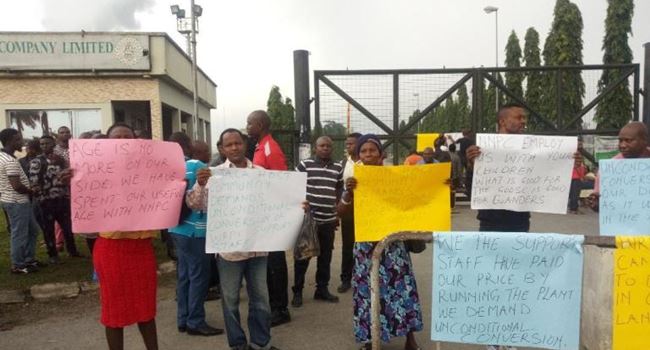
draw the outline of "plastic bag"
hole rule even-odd
[[[309,258],[318,256],[320,252],[320,248],[316,224],[311,215],[308,212],[304,217],[300,233],[298,235],[294,249],[294,258],[297,260],[304,260]]]

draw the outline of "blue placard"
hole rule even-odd
[[[600,235],[650,235],[650,159],[611,159],[609,160],[602,160],[599,164],[600,197],[599,201],[600,207]]]
[[[432,340],[490,345],[525,346],[553,349],[578,349],[579,343],[583,256],[582,245],[585,236],[556,234],[481,232],[434,233],[433,267],[432,328],[431,332]]]

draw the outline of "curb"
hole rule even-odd
[[[81,282],[59,283],[61,282],[35,285],[26,290],[0,290],[0,304],[18,304],[32,301],[44,302],[63,299],[75,298],[80,294],[90,293],[99,289],[99,284],[91,281],[79,281]],[[172,260],[158,265],[157,274],[159,275],[168,274],[176,271],[176,265]]]

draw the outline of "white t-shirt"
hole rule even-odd
[[[14,190],[9,181],[9,176],[19,176],[21,182],[24,186],[29,188],[29,181],[20,164],[16,158],[9,154],[3,151],[0,151],[0,201],[6,203],[25,203],[29,202],[29,196],[26,194],[20,194]]]

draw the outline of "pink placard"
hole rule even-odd
[[[185,165],[183,153],[178,143],[135,139],[73,139],[69,143],[70,162],[73,173],[71,184],[71,209],[73,232],[79,233],[146,230],[162,229],[176,226],[179,219],[181,203],[185,192]]]

